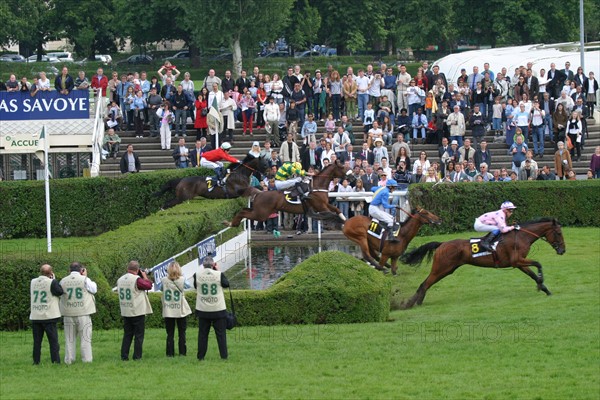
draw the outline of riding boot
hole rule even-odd
[[[300,200],[302,200],[306,199],[307,196],[302,187],[302,183],[301,182],[297,182],[295,185],[295,187],[298,192]]]
[[[480,240],[480,247],[487,251],[491,252],[493,251],[492,246],[495,241],[498,240],[501,234],[499,230],[498,230],[491,232]]]
[[[223,169],[222,167],[218,167],[214,169],[216,176],[217,180],[217,184],[218,186],[222,186],[223,182],[222,183],[223,175]]]
[[[397,242],[399,241],[395,234],[394,234],[397,229],[396,224],[390,224],[389,226],[388,224],[387,235],[387,240],[391,241],[392,242]]]

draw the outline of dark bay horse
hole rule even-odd
[[[328,190],[329,184],[332,179],[336,177],[341,178],[346,176],[346,170],[343,164],[336,160],[336,162],[328,166],[312,177],[312,188],[308,196],[304,201],[307,204],[295,204],[288,202],[284,193],[280,191],[261,191],[255,188],[250,187],[245,191],[244,195],[252,198],[253,204],[253,208],[244,208],[233,218],[231,222],[225,221],[224,224],[230,226],[237,227],[244,218],[256,221],[266,221],[270,214],[281,211],[294,214],[302,214],[306,213],[310,216],[317,219],[339,219],[343,222],[345,218],[339,209],[329,203]]]
[[[398,236],[398,241],[388,241],[387,239],[381,252],[381,256],[379,259],[380,240],[368,233],[368,230],[371,223],[371,218],[366,216],[355,216],[346,221],[343,227],[343,232],[346,237],[360,246],[363,259],[375,266],[379,270],[383,270],[387,260],[391,259],[391,270],[395,276],[397,272],[397,260],[403,254],[411,240],[414,238],[423,224],[441,224],[441,219],[425,209],[420,208],[409,212],[399,209],[399,212],[405,212],[410,216],[401,227]]]
[[[264,173],[268,170],[268,160],[262,156],[258,158],[249,155],[240,163],[236,163],[230,164],[228,168],[231,172],[224,186],[217,186],[216,179],[209,181],[203,176],[192,176],[183,178],[173,179],[168,182],[154,195],[158,197],[169,191],[174,191],[176,197],[168,201],[164,204],[163,209],[169,208],[196,197],[201,196],[210,199],[224,199],[240,197],[245,190],[249,187],[249,179],[251,174],[255,172]],[[209,190],[209,183],[215,187]]]
[[[491,254],[475,258],[472,257],[472,244],[467,240],[458,239],[446,242],[430,242],[403,255],[400,261],[412,265],[419,265],[425,257],[430,259],[433,253],[433,261],[431,272],[419,287],[416,293],[404,304],[402,308],[410,308],[416,304],[421,305],[428,289],[443,278],[451,274],[463,264],[470,264],[476,266],[491,268],[505,268],[512,267],[517,268],[527,275],[536,282],[538,289],[549,295],[551,294],[544,284],[542,265],[537,261],[527,258],[531,245],[540,238],[548,242],[555,250],[557,254],[562,255],[566,250],[561,228],[557,220],[553,218],[545,218],[521,224],[521,228],[504,234],[496,249],[497,261]],[[534,265],[538,271],[537,276],[529,267]]]

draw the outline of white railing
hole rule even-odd
[[[99,176],[100,165],[102,158],[102,147],[105,128],[104,119],[104,115],[106,104],[105,99],[102,95],[102,91],[98,90],[95,96],[95,110],[93,130],[92,141],[92,163],[90,167],[90,173],[93,178]]]

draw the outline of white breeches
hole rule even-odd
[[[475,231],[480,232],[492,232],[499,229],[497,226],[491,225],[482,224],[479,220],[480,219],[476,219],[474,225],[474,227]]]
[[[279,190],[285,190],[293,188],[296,184],[302,181],[302,177],[294,177],[296,178],[291,178],[284,181],[276,180],[275,181],[275,185],[278,191]]]
[[[200,162],[200,166],[212,169],[213,169],[224,166],[223,165],[223,163],[219,161],[217,162],[213,162],[209,161],[202,157]]]
[[[370,205],[369,208],[369,212],[370,216],[375,218],[379,220],[380,222],[384,223],[388,226],[393,224],[394,222],[394,217],[390,214],[384,210],[382,206],[378,206]]]

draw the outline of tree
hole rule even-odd
[[[92,60],[98,51],[99,53],[110,52],[116,52],[116,28],[115,19],[116,17],[114,5],[112,0],[88,0],[86,1],[77,3],[75,7],[72,2],[62,1],[56,2],[56,12],[60,17],[60,27],[64,29],[63,34],[74,45],[74,49],[77,54],[85,55]]]
[[[9,32],[7,36],[0,35],[6,41],[14,43],[19,43],[19,51],[21,55],[28,56],[36,50],[38,59],[40,61],[43,54],[43,46],[46,42],[58,39],[57,30],[57,22],[55,4],[53,0],[40,1],[38,0],[8,0],[5,4],[8,10],[10,20],[6,20],[1,19],[2,25],[6,24],[0,31],[7,28]],[[0,15],[3,13],[0,5]],[[10,14],[12,10],[12,17]]]
[[[288,43],[292,48],[303,49],[317,42],[318,34],[321,24],[321,17],[317,8],[310,5],[308,0],[297,0],[291,12],[290,21],[285,33]]]
[[[233,51],[233,68],[237,76],[242,72],[242,48],[253,48],[262,40],[273,40],[281,34],[288,21],[293,0],[206,0],[202,2],[203,7],[189,7],[187,0],[175,0],[185,11],[180,16],[183,28],[190,32],[191,42],[199,46],[217,46],[225,44]]]

